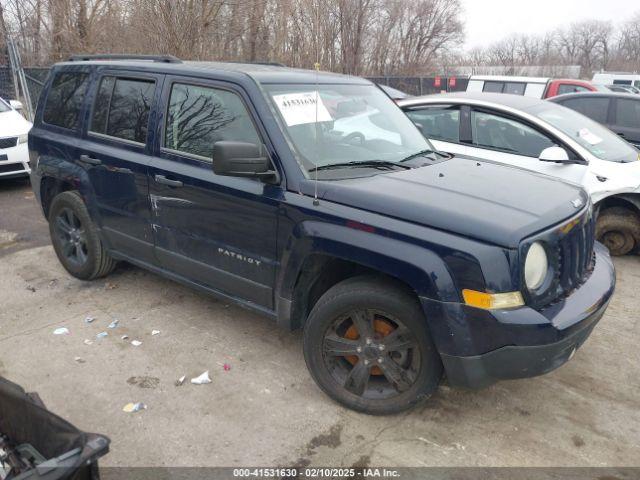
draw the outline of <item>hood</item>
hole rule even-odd
[[[19,113],[14,110],[4,112],[0,112],[0,138],[17,136],[27,134],[31,128],[32,124],[28,121]]]
[[[429,166],[360,178],[318,182],[318,196],[325,200],[462,235],[495,244],[511,248],[517,247],[522,239],[577,214],[589,202],[587,193],[581,188],[554,178],[529,171],[489,162],[461,157],[455,157],[450,160]],[[302,189],[304,194],[313,195],[313,180],[305,181]]]

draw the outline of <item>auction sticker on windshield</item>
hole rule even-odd
[[[273,99],[288,126],[319,122],[324,122],[333,120],[330,114],[317,91],[312,91],[308,92],[303,92],[274,95]]]

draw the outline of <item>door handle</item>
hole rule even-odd
[[[84,154],[80,156],[80,161],[87,164],[94,165],[101,165],[102,161],[96,158],[91,157],[88,155],[84,155]]]
[[[183,182],[178,180],[174,180],[166,178],[164,175],[155,175],[155,178],[154,176],[156,182],[162,184],[175,187],[181,187],[183,186]]]

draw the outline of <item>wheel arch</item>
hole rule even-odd
[[[315,223],[301,228],[290,237],[283,255],[282,267],[276,286],[276,298],[278,322],[284,327],[292,330],[302,327],[309,313],[321,295],[334,285],[347,278],[367,274],[374,275],[391,282],[419,297],[425,297],[442,300],[457,301],[452,279],[446,265],[437,254],[420,246],[342,226],[341,225]]]
[[[626,193],[624,194],[620,194],[608,196],[596,203],[599,213],[608,208],[615,207],[622,207],[630,209],[636,213],[640,218],[640,194],[630,193]]]

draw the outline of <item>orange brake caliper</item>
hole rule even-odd
[[[380,338],[387,336],[395,329],[392,324],[385,320],[376,318],[374,321],[374,331],[378,334]],[[352,324],[345,333],[344,337],[351,340],[357,340],[360,336],[355,324]],[[374,366],[371,370],[371,375],[383,375],[383,373],[378,366]],[[358,362],[358,357],[354,355],[345,357],[353,366]]]

